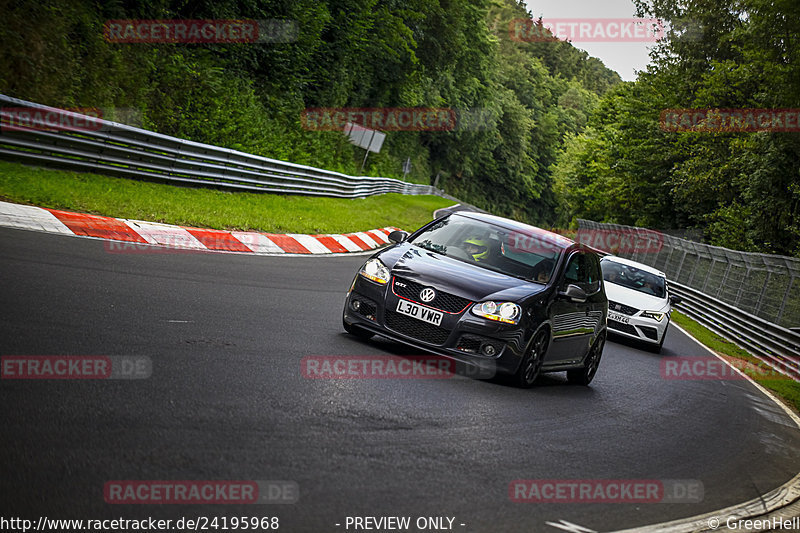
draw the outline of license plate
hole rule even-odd
[[[405,300],[399,300],[396,308],[397,312],[438,326],[440,325],[443,317],[443,313],[422,306]]]
[[[608,316],[608,320],[612,320],[626,324],[630,324],[630,317],[622,315],[617,314],[609,311]]]

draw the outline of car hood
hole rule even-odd
[[[385,262],[390,268],[392,275],[402,277],[425,285],[429,285],[453,294],[475,301],[490,299],[517,301],[521,298],[541,292],[546,286],[536,283],[527,281],[473,265],[408,244],[395,248]],[[399,253],[399,257],[392,266],[392,261]]]
[[[670,307],[667,298],[660,298],[637,291],[605,280],[604,285],[608,300],[634,307],[640,310],[647,310],[664,312]]]

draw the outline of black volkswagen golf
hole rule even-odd
[[[596,373],[605,342],[608,304],[604,289],[598,255],[591,250],[560,235],[514,221],[486,214],[459,212],[435,220],[410,235],[396,230],[389,237],[395,244],[373,255],[358,271],[347,295],[343,315],[344,328],[351,334],[367,339],[377,334],[465,363],[480,370],[510,375],[516,386],[530,387],[540,373],[566,371],[569,382],[588,385]]]

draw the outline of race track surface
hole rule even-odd
[[[145,356],[152,361],[152,377],[138,380],[1,380],[0,398],[3,414],[0,487],[5,515],[35,519],[42,514],[52,518],[278,516],[283,532],[344,532],[347,516],[454,516],[454,531],[557,531],[545,522],[564,520],[601,532],[697,515],[755,498],[791,479],[800,469],[800,432],[788,415],[747,382],[668,380],[661,377],[662,358],[708,356],[695,342],[671,327],[661,356],[620,341],[608,342],[595,382],[588,388],[568,385],[562,373],[543,377],[532,391],[460,376],[449,379],[307,379],[301,372],[301,358],[311,355],[413,355],[419,352],[385,340],[360,341],[341,330],[341,308],[346,290],[364,256],[316,257],[267,257],[206,253],[108,253],[101,241],[0,228],[0,274],[3,304],[0,308],[0,355],[82,355]],[[282,505],[112,505],[104,502],[103,485],[110,480],[292,480],[299,486],[299,503]],[[509,499],[509,483],[517,479],[590,480],[601,479],[700,480],[705,494],[700,503],[515,503]]]

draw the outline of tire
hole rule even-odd
[[[578,385],[586,386],[590,384],[594,377],[598,368],[601,358],[607,334],[603,333],[595,342],[588,354],[584,368],[567,371],[567,377],[569,382]]]
[[[374,336],[374,333],[368,331],[357,326],[349,324],[343,319],[343,326],[346,332],[359,338],[364,340],[368,340]]]
[[[516,373],[512,378],[512,383],[516,386],[522,388],[531,388],[539,375],[544,359],[548,345],[548,332],[545,328],[536,333]]]

